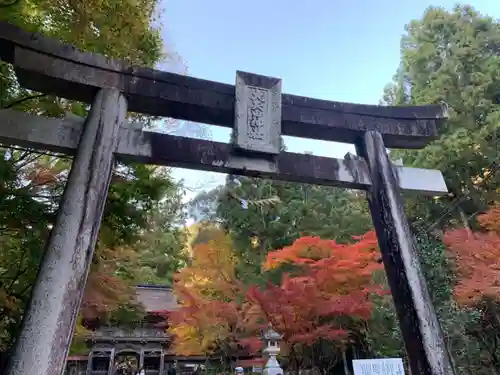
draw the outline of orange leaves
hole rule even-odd
[[[444,242],[456,260],[455,264],[457,273],[458,279],[454,292],[458,302],[467,305],[472,305],[480,302],[483,298],[487,298],[500,301],[500,206],[496,205],[486,213],[478,217],[479,224],[489,232],[474,233],[467,229],[460,229],[448,231],[444,237]]]
[[[43,156],[45,157],[40,157],[35,161],[26,165],[25,170],[25,176],[26,180],[30,181],[31,187],[45,187],[64,182],[70,164],[66,160],[53,157]]]
[[[133,250],[127,247],[118,247],[114,248],[100,247],[97,254],[95,255],[98,259],[97,263],[93,264],[88,278],[82,303],[81,311],[82,315],[85,320],[91,320],[105,317],[119,306],[129,304],[134,304],[135,300],[133,292],[128,283],[116,273],[118,269],[128,265],[127,262],[133,260],[137,255]]]
[[[222,345],[229,347],[233,350],[237,350],[238,346],[246,348],[253,351],[258,350],[259,346],[255,341],[243,335],[245,328],[244,311],[236,301],[226,301],[204,298],[199,295],[192,294],[188,289],[178,287],[177,292],[182,299],[182,308],[169,314],[169,318],[171,325],[170,331],[174,336],[174,349],[177,354],[186,355],[212,354]]]
[[[489,232],[493,232],[500,235],[500,203],[492,207],[484,214],[478,216],[478,221],[483,228]]]
[[[236,344],[244,327],[243,309],[238,302],[240,289],[235,270],[236,258],[232,251],[232,243],[229,237],[221,230],[217,228],[211,228],[210,235],[203,241],[195,245],[192,250],[191,264],[176,275],[174,290],[182,305],[181,309],[172,313],[170,319],[172,326],[170,331],[174,336],[174,350],[179,354],[204,354],[213,353],[222,342]]]
[[[465,304],[475,304],[485,297],[495,300],[500,300],[500,236],[494,233],[472,233],[467,229],[460,229],[447,232],[444,238],[445,243],[451,251],[456,260],[456,266],[458,281],[454,291],[458,302]]]
[[[192,252],[191,265],[180,271],[176,276],[176,284],[196,290],[200,293],[222,295],[229,297],[234,294],[236,279],[235,272],[236,258],[232,251],[232,243],[230,238],[221,230],[217,228],[211,232],[211,238],[204,243],[200,243],[193,247]]]
[[[41,185],[45,185],[49,184],[56,183],[58,182],[58,178],[54,172],[46,168],[40,168],[40,169],[32,171],[28,177],[28,178],[33,184],[38,186]]]
[[[344,340],[349,332],[345,329],[346,319],[368,319],[372,311],[371,297],[373,293],[383,294],[383,288],[373,282],[373,274],[383,268],[377,261],[378,257],[377,242],[374,231],[357,238],[357,242],[353,244],[341,245],[332,240],[323,240],[317,237],[304,237],[297,240],[289,247],[269,253],[265,264],[266,268],[276,268],[285,263],[291,263],[300,267],[301,275],[293,277],[284,275],[280,286],[270,285],[264,290],[254,287],[248,290],[247,298],[259,307],[266,319],[272,322],[284,336],[284,340],[289,343],[300,342],[309,344],[320,338],[332,340]]]
[[[288,262],[304,267],[309,272],[309,276],[321,283],[323,287],[338,294],[359,290],[371,285],[373,273],[382,269],[382,265],[377,262],[379,255],[376,234],[372,230],[365,235],[356,237],[358,242],[351,244],[339,244],[332,240],[323,240],[318,237],[303,237],[298,239],[289,247],[269,253],[266,262],[266,268],[274,268]]]
[[[288,262],[296,264],[310,264],[317,260],[318,260],[332,256],[332,251],[338,246],[335,241],[323,240],[318,237],[301,237],[294,242],[291,246],[278,250],[269,253],[266,260],[265,267],[267,269],[275,268],[284,263]]]
[[[182,303],[182,308],[171,315],[172,333],[177,337],[175,344],[177,353],[211,353],[218,348],[245,348],[246,354],[254,352],[261,344],[257,338],[259,329],[271,322],[284,337],[285,344],[292,345],[297,343],[309,345],[320,339],[344,341],[348,338],[349,328],[359,320],[369,318],[372,310],[371,297],[373,293],[383,294],[382,287],[374,283],[373,275],[383,267],[376,261],[379,257],[375,233],[371,232],[356,239],[356,243],[343,245],[331,240],[323,240],[317,237],[304,237],[297,240],[289,247],[269,253],[263,268],[275,269],[287,263],[297,265],[299,273],[293,277],[285,274],[279,286],[270,284],[266,287],[249,286],[246,291],[239,282],[235,272],[236,261],[230,240],[221,233],[194,246],[192,264],[178,275],[175,290]]]

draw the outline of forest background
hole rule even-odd
[[[182,309],[169,315],[171,332],[176,336],[175,349],[180,354],[200,353],[221,357],[224,364],[242,353],[256,353],[259,349],[258,332],[269,321],[284,335],[282,362],[290,372],[312,367],[325,373],[340,366],[346,374],[350,372],[349,358],[405,356],[395,314],[387,288],[364,196],[359,192],[324,187],[229,176],[224,185],[202,193],[186,203],[183,183],[175,182],[168,168],[122,163],[115,168],[103,222],[72,349],[74,353],[84,352],[85,321],[98,318],[107,325],[135,325],[145,313],[133,298],[133,285],[145,283],[172,285],[182,303]],[[405,165],[443,170],[451,194],[440,198],[406,197],[407,213],[415,234],[427,281],[459,374],[500,374],[500,220],[498,142],[500,119],[500,23],[465,5],[449,10],[429,7],[420,19],[409,22],[402,40],[400,66],[380,101],[385,105],[447,103],[451,114],[437,141],[419,151],[393,151],[391,155],[404,161]],[[9,351],[17,331],[35,278],[72,159],[66,156],[2,147],[0,165],[0,350]],[[153,67],[168,59],[185,68],[173,52],[165,52],[157,20],[159,10],[157,0],[76,2],[63,0],[26,0],[0,4],[0,18],[83,49]],[[10,65],[0,62],[0,107],[57,117],[73,114],[84,117],[88,109],[86,105],[21,89]],[[130,113],[156,129],[169,132],[180,124]],[[183,225],[188,216],[196,219],[196,224],[187,228]]]

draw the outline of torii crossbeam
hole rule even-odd
[[[0,108],[0,142],[6,145],[18,145],[32,149],[49,150],[76,155],[33,292],[7,373],[11,375],[59,375],[63,373],[72,334],[96,241],[115,158],[140,162],[366,190],[388,279],[396,307],[412,373],[416,375],[454,375],[451,360],[426,285],[403,207],[400,189],[435,195],[448,192],[440,171],[394,166],[389,159],[385,148],[421,148],[437,137],[439,124],[446,119],[446,106],[387,107],[342,103],[282,94],[280,79],[241,72],[237,72],[235,86],[130,65],[95,54],[81,52],[71,47],[35,34],[25,32],[7,23],[0,23],[0,58],[14,65],[20,84],[29,89],[91,104],[91,111],[86,119],[70,118],[59,119],[39,117]],[[141,124],[126,123],[127,110],[152,115],[163,116],[234,128],[235,135],[232,145],[143,131]],[[358,156],[338,159],[282,152],[280,138],[282,134],[300,137],[352,143],[356,145]]]

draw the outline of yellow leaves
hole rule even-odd
[[[177,283],[199,293],[223,295],[231,295],[236,283],[235,267],[238,261],[232,251],[232,241],[220,228],[210,228],[210,237],[207,238],[205,243],[199,243],[192,248],[191,255],[191,266],[185,268],[176,275],[176,279]],[[200,233],[198,228],[198,237]]]
[[[183,269],[177,274],[174,289],[182,305],[181,309],[172,315],[172,325],[169,330],[174,336],[174,350],[179,355],[210,354],[215,349],[217,344],[228,337],[230,331],[229,324],[236,324],[238,312],[236,306],[230,302],[235,299],[238,288],[238,283],[235,272],[236,258],[232,251],[232,241],[221,229],[213,226],[203,228],[199,227],[191,228],[191,242],[196,243],[192,248],[190,266]]]
[[[188,356],[191,355],[207,355],[212,354],[215,348],[214,342],[215,343],[221,334],[219,325],[212,325],[196,326],[182,323],[170,329],[168,331],[176,337],[175,344],[175,354]]]

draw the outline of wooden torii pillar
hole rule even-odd
[[[453,375],[454,370],[427,287],[416,252],[415,243],[404,214],[400,189],[435,195],[447,193],[441,172],[392,165],[385,148],[422,148],[437,136],[437,126],[447,117],[444,106],[386,107],[340,103],[282,94],[280,79],[238,72],[235,86],[132,66],[94,54],[84,53],[41,36],[25,32],[6,23],[0,23],[0,58],[14,65],[20,83],[26,88],[92,104],[89,116],[85,121],[73,118],[60,119],[40,117],[5,109],[0,110],[0,143],[76,155],[45,254],[9,367],[6,375],[58,375],[63,373],[74,326],[94,249],[115,158],[131,161],[365,190],[404,339],[411,370],[414,375]],[[127,106],[130,111],[230,127],[236,131],[233,145],[143,131],[141,127],[126,123]],[[339,159],[280,152],[281,134],[306,138],[352,143],[356,145],[358,155]]]

